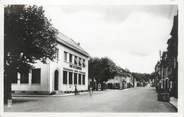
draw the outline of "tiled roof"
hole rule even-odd
[[[59,43],[64,45],[80,53],[81,54],[86,56],[89,57],[89,54],[77,43],[72,39],[65,35],[61,33],[59,33],[58,36],[57,40]]]

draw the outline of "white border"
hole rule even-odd
[[[47,117],[50,116],[73,116],[77,117],[88,116],[105,116],[109,117],[116,116],[116,117],[123,116],[133,117],[135,116],[140,117],[138,116],[155,117],[155,116],[162,117],[164,116],[169,117],[184,117],[184,113],[183,115],[184,109],[184,90],[183,92],[184,86],[184,35],[184,11],[183,7],[184,5],[184,1],[182,0],[34,0],[36,1],[30,0],[2,0],[4,1],[0,1],[0,42],[0,51],[1,55],[0,62],[0,84],[1,82],[0,89],[0,94],[1,98],[0,103],[1,104],[0,109],[0,116],[14,116],[12,117],[19,116],[25,116],[29,117],[36,116],[34,117],[43,116]],[[179,23],[179,28],[178,43],[179,41],[178,50],[178,62],[179,66],[178,83],[178,112],[176,113],[72,113],[52,113],[54,112],[46,113],[42,113],[44,112],[39,113],[35,113],[31,112],[31,113],[26,112],[22,113],[12,112],[2,112],[4,111],[3,98],[3,69],[3,59],[4,53],[3,55],[4,49],[4,12],[3,5],[7,5],[5,4],[27,4],[48,5],[178,5],[178,9],[179,13],[178,15]]]
[[[152,5],[156,4],[154,5],[163,4],[178,4],[179,2],[179,0],[0,0],[1,4],[35,4],[40,5],[38,4],[44,5],[42,4],[47,5],[121,5],[119,4],[127,5],[137,5],[135,4],[140,5],[147,4],[148,6],[148,4]]]
[[[4,69],[4,61],[3,63],[4,59],[4,9],[3,5],[0,5],[0,19],[1,17],[0,22],[0,54],[1,52],[0,56],[1,54],[0,61],[0,84],[1,82],[0,89],[1,89],[0,92],[0,100],[1,98],[0,103],[0,113],[4,111],[4,108],[1,108],[4,103],[4,98],[3,96],[4,92],[3,94],[4,89],[3,91],[4,87],[3,88],[4,84],[3,86],[4,82],[4,79],[3,81],[4,77],[4,71],[3,73]]]
[[[183,92],[184,86],[184,32],[183,34],[184,28],[184,1],[182,0],[181,0],[178,5],[178,10],[179,12],[178,17],[179,15],[178,20],[178,112],[184,114],[184,90]],[[182,116],[184,116],[183,114]]]

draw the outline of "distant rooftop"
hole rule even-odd
[[[57,41],[61,44],[68,47],[73,50],[85,56],[89,57],[89,54],[81,47],[79,43],[76,42],[72,39],[65,35],[61,33],[60,34],[59,32]]]

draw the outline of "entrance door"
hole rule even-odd
[[[59,74],[57,69],[54,74],[54,90],[58,90],[58,85],[59,83],[58,76]]]

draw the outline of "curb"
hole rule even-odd
[[[170,104],[178,111],[178,100],[176,98],[172,98],[171,96],[169,103]]]
[[[73,93],[71,94],[63,94],[49,95],[14,95],[11,97],[62,97],[71,96],[75,96],[75,94]],[[80,93],[76,95],[79,95],[89,94],[89,92],[85,92],[87,93]],[[100,92],[92,92],[96,94]]]
[[[176,112],[178,112],[178,108],[173,104],[169,102],[170,105],[174,108],[175,108]]]
[[[176,105],[173,103],[169,101],[170,104],[177,109],[177,105]]]

